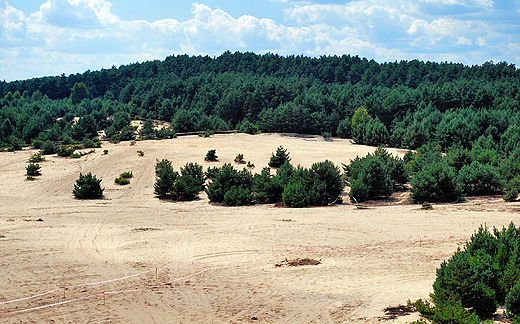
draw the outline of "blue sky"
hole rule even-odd
[[[304,1],[282,0],[230,0],[226,1],[202,0],[196,2],[173,0],[168,1],[148,0],[133,1],[111,0],[0,0],[0,45],[0,79],[9,81],[44,76],[75,73],[156,59],[162,60],[172,54],[206,55],[217,56],[226,51],[249,51],[261,54],[269,52],[284,55],[304,55],[311,56],[351,54],[382,62],[416,59],[435,62],[448,61],[472,65],[492,61],[504,61],[520,66],[520,0],[495,1],[491,0],[384,0],[352,1],[312,0]]]

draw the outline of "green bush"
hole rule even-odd
[[[460,301],[462,306],[468,308],[472,308],[478,316],[491,316],[496,310],[498,306],[498,302],[496,292],[498,289],[499,274],[493,265],[493,258],[480,249],[474,256],[465,251],[459,251],[454,254],[448,262],[443,262],[437,272],[437,277],[433,287],[434,292],[433,299],[436,305],[445,304],[455,300]]]
[[[289,183],[284,189],[282,196],[284,202],[287,207],[298,208],[302,208],[310,206],[309,197],[304,184],[303,185],[302,181],[294,180]]]
[[[504,200],[508,202],[511,202],[517,199],[520,189],[520,176],[516,176],[516,177],[508,181],[505,188],[506,190],[506,195],[504,196]]]
[[[507,295],[505,299],[505,306],[507,314],[510,317],[517,315],[520,315],[520,282],[518,282],[511,290]]]
[[[115,183],[116,183],[120,185],[126,185],[130,183],[130,181],[126,178],[122,176],[121,176],[117,178],[115,178]]]
[[[285,149],[281,146],[280,145],[277,149],[276,153],[272,155],[268,164],[270,167],[274,168],[278,168],[284,164],[286,162],[290,162],[291,158],[290,160],[289,154],[286,149]]]
[[[348,118],[346,118],[339,122],[336,132],[339,137],[344,138],[349,138],[351,135],[351,120]]]
[[[41,145],[40,149],[40,153],[44,155],[48,155],[56,153],[58,151],[58,147],[57,144],[51,141],[47,140]]]
[[[124,172],[119,176],[126,179],[129,179],[133,177],[133,173],[130,171],[126,172]]]
[[[393,193],[394,183],[391,178],[391,175],[388,169],[386,161],[375,155],[369,154],[367,156],[362,158],[356,157],[348,166],[344,165],[345,172],[350,181],[350,185],[351,189],[349,195],[351,199],[360,202],[372,199],[379,199],[388,197]]]
[[[237,203],[232,203],[233,199],[237,198],[239,202],[245,202],[250,205],[249,199],[244,199],[243,197],[248,190],[250,193],[253,183],[253,177],[250,171],[244,168],[242,171],[235,170],[232,165],[226,163],[220,168],[215,168],[211,169],[209,168],[206,174],[211,181],[209,183],[207,187],[206,192],[210,201],[222,203],[224,202],[226,193],[235,187],[234,192],[228,195],[228,200],[225,202],[231,205],[237,205]],[[244,189],[248,189],[246,190],[239,190],[239,188]]]
[[[284,189],[280,177],[271,175],[271,169],[265,166],[260,174],[255,174],[253,178],[253,193],[256,204],[257,203],[263,204],[280,202],[283,200],[282,195]]]
[[[93,139],[86,138],[83,142],[83,148],[100,148],[101,146],[101,141],[97,140],[93,140]]]
[[[512,310],[518,300],[515,294],[520,295],[520,287],[516,287],[520,282],[520,229],[512,223],[500,230],[495,228],[492,233],[481,226],[465,245],[464,250],[459,249],[448,261],[443,262],[437,272],[436,280],[433,286],[434,292],[431,296],[436,306],[452,304],[459,301],[461,306],[473,310],[478,316],[490,317],[496,310],[497,305],[506,303],[506,298]]]
[[[78,199],[97,199],[102,197],[104,189],[100,187],[101,179],[97,179],[95,175],[93,175],[89,172],[88,174],[84,175],[80,173],[79,177],[76,181],[73,191],[74,196]]]
[[[176,171],[174,171],[170,161],[164,159],[156,163],[155,169],[157,178],[154,184],[154,193],[157,197],[162,198],[171,198],[171,193],[173,186],[179,175]]]
[[[200,191],[204,190],[205,186],[205,176],[201,166],[196,163],[188,163],[183,167],[181,167],[181,175],[176,180],[170,192],[171,198],[174,200],[191,200],[196,199]]]
[[[282,196],[285,205],[289,207],[326,206],[337,202],[338,198],[344,187],[344,182],[342,178],[340,170],[331,161],[326,161],[313,164],[310,169],[300,168],[286,170],[292,173],[288,181],[283,179],[283,172],[277,173],[278,183],[285,187]],[[281,167],[285,168],[287,163]]]
[[[57,155],[63,157],[69,157],[73,154],[76,149],[76,147],[74,146],[59,146],[57,150]]]
[[[413,311],[417,311],[425,318],[429,319],[432,323],[447,324],[480,324],[479,318],[472,312],[466,309],[462,306],[460,301],[451,301],[448,303],[444,303],[437,305],[431,305],[427,300],[426,302],[420,299],[413,303],[409,301],[407,307]],[[426,322],[418,322],[422,324]]]
[[[218,161],[218,156],[216,154],[216,149],[212,149],[207,152],[207,153],[204,160],[213,162]]]
[[[478,161],[474,161],[469,165],[464,165],[460,170],[457,177],[457,181],[461,184],[464,194],[471,195],[480,195],[501,193],[503,186],[498,170],[489,164],[482,164]]]
[[[43,140],[37,139],[33,139],[32,144],[32,148],[37,149],[41,149],[41,148],[45,142]]]
[[[31,163],[26,167],[26,174],[30,176],[40,175],[40,170],[41,168],[39,164]]]
[[[35,153],[37,154],[33,154],[28,161],[33,163],[45,161],[45,157],[41,154],[39,153]]]
[[[345,187],[345,183],[342,177],[340,169],[331,162],[327,160],[322,162],[314,163],[309,170],[311,175],[312,181],[308,189],[310,197],[310,203],[314,206],[326,206],[335,202],[336,202],[339,196]]]
[[[241,133],[247,133],[253,135],[260,133],[258,127],[250,122],[246,119],[244,119],[238,126],[238,132]]]
[[[174,171],[170,161],[164,159],[157,163],[155,168],[157,177],[156,181],[154,185],[155,193],[159,198],[168,198],[174,200],[192,200],[196,198],[200,191],[204,190],[205,176],[201,166],[195,163],[188,163],[182,168],[180,174]]]
[[[222,203],[227,206],[246,206],[254,204],[254,200],[249,189],[241,186],[234,186],[227,190],[223,199]]]
[[[243,153],[242,155],[241,153],[237,155],[234,160],[235,163],[243,164],[245,163]]]
[[[421,203],[425,201],[432,202],[449,202],[458,201],[462,195],[462,190],[456,181],[456,175],[454,169],[444,160],[439,162],[425,165],[421,170],[415,173],[410,182],[412,186],[411,191],[411,198],[414,203]]]

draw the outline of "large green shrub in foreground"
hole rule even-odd
[[[101,188],[100,184],[102,180],[96,178],[96,176],[89,172],[89,173],[84,175],[80,173],[79,177],[76,181],[73,191],[74,196],[78,199],[96,199],[101,198],[103,194],[104,188]]]
[[[447,262],[443,262],[437,272],[437,278],[433,286],[434,292],[433,299],[436,304],[448,303],[453,300],[460,300],[463,307],[471,308],[480,316],[490,316],[495,312],[498,305],[497,295],[498,287],[499,274],[493,265],[493,260],[491,256],[480,249],[476,254],[472,255],[464,251],[458,251]]]
[[[518,321],[520,313],[520,262],[519,258],[520,238],[520,230],[512,223],[500,230],[494,228],[492,233],[486,228],[482,227],[473,235],[463,248],[454,253],[450,259],[443,262],[437,272],[436,280],[433,285],[434,293],[430,295],[434,303],[433,307],[420,300],[414,303],[409,303],[413,308],[419,311],[421,315],[431,320],[435,323],[472,323],[477,321],[467,314],[473,313],[483,318],[490,318],[496,310],[498,305],[506,305],[506,314]]]

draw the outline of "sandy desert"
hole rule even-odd
[[[226,207],[210,203],[203,192],[198,200],[187,202],[161,201],[153,194],[155,160],[170,159],[176,171],[187,162],[197,162],[205,168],[231,162],[239,152],[257,167],[252,172],[260,172],[279,145],[289,150],[293,165],[309,167],[315,162],[330,160],[339,166],[376,149],[341,139],[326,141],[319,137],[276,134],[229,134],[209,137],[187,136],[169,140],[128,142],[116,144],[106,143],[94,153],[76,159],[48,156],[40,163],[42,175],[32,182],[26,179],[25,168],[34,149],[0,153],[0,323],[377,323],[408,323],[417,319],[417,313],[386,320],[384,309],[428,296],[432,289],[436,269],[482,225],[501,228],[512,221],[519,225],[520,202],[506,203],[499,197],[468,197],[467,202],[454,204],[433,204],[433,210],[421,210],[419,205],[409,205],[407,192],[398,192],[385,202],[367,202],[368,209],[357,209],[344,193],[344,203],[334,206],[300,209],[280,208],[273,205],[257,205],[246,207]],[[103,180],[104,198],[99,200],[76,200],[72,194],[73,186],[80,173],[91,172]],[[305,258],[319,260],[321,264],[292,267],[284,265],[284,261]],[[132,171],[134,176],[129,185],[121,187],[113,182],[124,171]],[[209,149],[215,149],[220,161],[216,163],[204,162],[204,156]],[[406,150],[388,149],[391,153],[403,156]],[[137,150],[142,150],[145,156],[138,156]]]

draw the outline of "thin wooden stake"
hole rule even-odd
[[[104,305],[106,305],[105,291],[104,293],[103,291],[103,297]]]
[[[158,275],[158,268],[156,268],[155,278],[157,281]]]
[[[66,297],[65,293],[66,289],[66,287],[64,287],[64,292],[63,296],[64,300]]]

